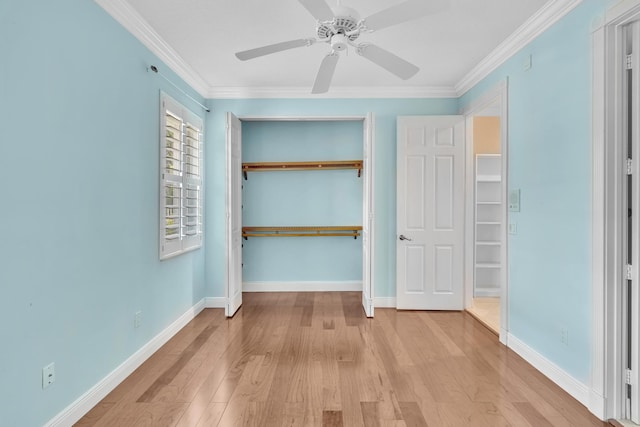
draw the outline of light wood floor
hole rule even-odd
[[[221,309],[205,310],[112,392],[80,421],[77,426],[405,426],[604,426],[582,406],[516,355],[498,343],[497,337],[465,312],[399,312],[394,309],[376,309],[374,320],[365,318],[360,305],[360,293],[277,293],[245,294],[243,306],[233,319],[225,319]]]
[[[497,334],[499,334],[500,328],[500,298],[488,297],[478,297],[473,299],[473,305],[466,310],[474,317]]]

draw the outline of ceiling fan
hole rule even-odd
[[[370,43],[355,43],[361,34],[375,31],[430,14],[436,13],[446,8],[448,0],[407,0],[362,19],[355,10],[340,5],[340,0],[336,8],[332,8],[323,0],[297,0],[317,19],[316,30],[316,38],[305,38],[282,42],[235,53],[237,58],[244,61],[266,55],[300,47],[310,46],[316,43],[326,43],[330,45],[331,51],[322,61],[311,93],[316,94],[328,92],[339,57],[339,53],[352,46],[358,54],[362,56],[404,80],[411,78],[419,71],[418,67],[388,51]]]

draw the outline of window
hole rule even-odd
[[[203,222],[202,160],[203,158],[203,120],[165,94],[161,94],[160,185],[160,259],[165,259],[202,246]]]

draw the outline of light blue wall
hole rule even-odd
[[[591,38],[592,22],[603,12],[605,3],[601,0],[585,0],[582,4],[545,32],[461,98],[461,105],[466,105],[501,80],[508,77],[509,95],[508,105],[509,123],[509,189],[521,189],[521,212],[509,212],[509,222],[517,224],[517,235],[509,236],[508,256],[509,272],[509,327],[510,333],[584,383],[589,384],[590,358],[590,300],[591,142],[590,138],[591,118]],[[532,55],[533,68],[525,72],[523,65],[528,55]],[[568,346],[561,343],[561,328],[568,329]]]
[[[2,153],[0,235],[0,426],[41,426],[97,383],[152,338],[205,296],[204,279],[204,249],[160,263],[158,259],[159,92],[161,88],[198,113],[202,111],[154,74],[146,72],[146,64],[163,65],[92,1],[80,0],[0,1],[0,145]],[[52,361],[56,363],[56,382],[44,391],[41,386],[41,368]],[[134,311],[142,310],[142,327],[133,329]],[[176,83],[180,80],[166,71]]]
[[[3,165],[0,176],[3,185],[0,224],[0,379],[0,419],[3,425],[39,426],[61,411],[204,296],[224,296],[224,196],[225,192],[224,111],[243,115],[375,115],[376,184],[374,277],[377,297],[395,296],[395,122],[398,115],[453,114],[505,77],[509,77],[510,187],[522,189],[522,212],[510,216],[520,232],[510,238],[510,332],[581,381],[588,382],[590,338],[589,334],[590,108],[590,27],[607,2],[588,0],[460,99],[419,100],[316,100],[211,100],[214,111],[206,117],[206,248],[163,262],[158,262],[158,101],[160,88],[197,112],[203,112],[158,76],[146,72],[146,65],[161,63],[92,1],[78,0],[0,1],[0,122]],[[58,381],[48,389],[41,390],[41,367],[55,361]],[[133,330],[133,312],[143,311],[142,328]],[[521,65],[528,54],[533,54],[533,68],[525,73]],[[569,346],[560,345],[560,331],[563,327],[569,330]],[[166,68],[162,71],[175,82],[181,81]],[[197,97],[186,85],[178,84]]]
[[[362,225],[363,187],[356,170],[316,170],[258,173],[249,173],[243,184],[243,225],[251,226]],[[362,279],[362,239],[339,237],[299,237],[295,238],[249,238],[243,242],[243,281],[298,282],[357,281]],[[242,122],[242,157],[245,162],[344,160],[363,159],[363,121],[304,122]]]
[[[208,169],[207,184],[206,224],[207,254],[206,271],[208,296],[224,296],[225,229],[224,210],[225,186],[225,112],[232,112],[239,116],[342,116],[365,115],[368,111],[375,114],[375,196],[374,212],[376,224],[374,229],[375,255],[373,262],[373,276],[376,297],[395,297],[395,231],[396,203],[395,199],[396,151],[396,117],[402,115],[423,115],[456,114],[458,109],[458,99],[248,99],[235,100],[211,100],[212,113],[208,115],[207,127],[208,131],[206,162]]]

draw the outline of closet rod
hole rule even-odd
[[[362,168],[363,160],[341,160],[339,161],[315,161],[293,162],[266,162],[244,163],[242,165],[243,174],[245,181],[247,178],[247,172],[282,171],[317,170],[333,170],[354,169],[358,169],[358,177],[360,177]]]
[[[272,227],[242,227],[242,235],[245,240],[249,237],[336,237],[352,237],[357,238],[360,234],[363,226],[276,226]]]

